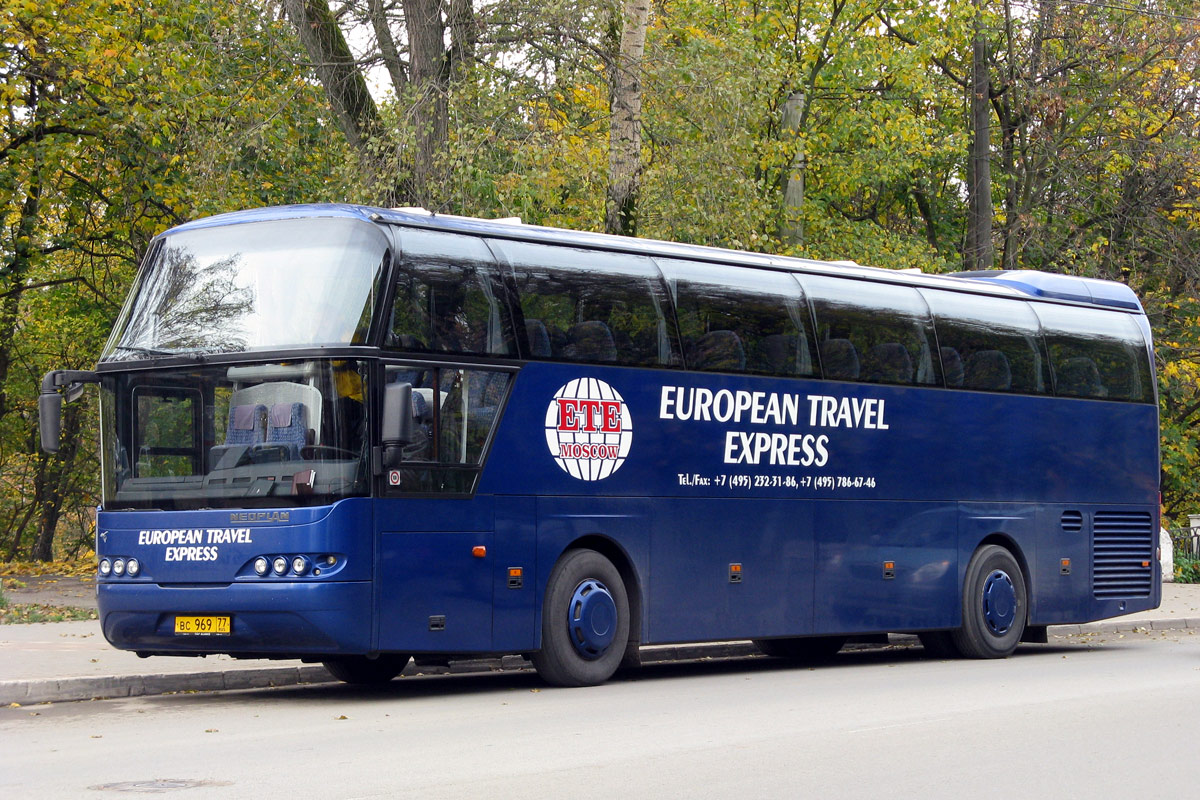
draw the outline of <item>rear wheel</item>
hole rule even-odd
[[[363,656],[347,656],[328,659],[323,663],[327,670],[337,679],[350,684],[367,685],[378,685],[388,683],[404,669],[411,657],[401,654],[382,654],[374,659]]]
[[[532,655],[531,659],[540,676],[549,683],[561,686],[597,685],[611,677],[621,663],[626,651],[629,637],[629,606],[627,594],[619,572],[607,558],[592,550],[581,549],[567,552],[554,567],[547,586],[542,615],[542,649]]]
[[[1027,614],[1027,595],[1023,575],[1018,562],[1008,550],[997,545],[987,545],[977,550],[967,567],[963,591],[963,626],[950,634],[954,645],[963,656],[971,658],[1001,658],[1009,656],[1020,642],[1025,626]]]
[[[760,651],[769,656],[804,661],[821,661],[831,658],[838,653],[846,641],[846,637],[836,636],[821,636],[817,637],[805,637],[753,640]]]

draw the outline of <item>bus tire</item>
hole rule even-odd
[[[951,632],[952,643],[962,656],[970,658],[1003,658],[1011,655],[1021,640],[1027,617],[1027,595],[1023,575],[1017,560],[1006,548],[996,545],[986,545],[976,551],[967,567],[963,590],[963,626]]]
[[[409,660],[409,655],[386,653],[372,659],[362,656],[345,656],[328,659],[322,662],[326,669],[337,679],[347,683],[359,685],[381,685],[389,682],[403,671]]]
[[[809,662],[817,662],[830,659],[839,652],[846,642],[846,636],[817,636],[811,637],[785,638],[752,640],[756,647],[767,656]]]
[[[541,649],[532,654],[531,660],[539,675],[548,683],[559,686],[584,686],[601,684],[613,675],[626,654],[630,624],[627,592],[617,569],[607,558],[591,549],[570,550],[558,561],[550,575],[543,604]]]

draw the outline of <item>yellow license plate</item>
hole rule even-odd
[[[231,618],[227,616],[175,616],[174,634],[193,635],[227,635],[231,633]]]

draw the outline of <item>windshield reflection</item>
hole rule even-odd
[[[140,282],[108,346],[105,359],[125,359],[184,353],[239,352],[252,349],[364,343],[387,250],[386,236],[373,225],[355,220],[333,218],[261,222],[187,230],[166,236]]]

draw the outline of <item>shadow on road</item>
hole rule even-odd
[[[118,702],[177,708],[182,704],[192,707],[229,702],[237,698],[254,703],[284,704],[299,701],[314,703],[378,702],[393,700],[419,700],[439,697],[502,694],[516,691],[553,693],[603,691],[605,686],[650,682],[690,680],[729,675],[751,675],[784,672],[847,672],[882,665],[919,669],[950,663],[967,670],[975,662],[928,658],[916,643],[884,646],[856,645],[820,663],[807,663],[757,656],[655,663],[619,673],[607,684],[600,687],[563,689],[546,685],[532,669],[456,674],[422,674],[400,677],[383,686],[367,687],[339,683],[313,684],[276,688],[132,698]],[[1055,658],[1121,648],[1123,643],[1106,643],[1101,647],[1084,642],[1072,644],[1029,644],[1020,646],[1011,659]]]

